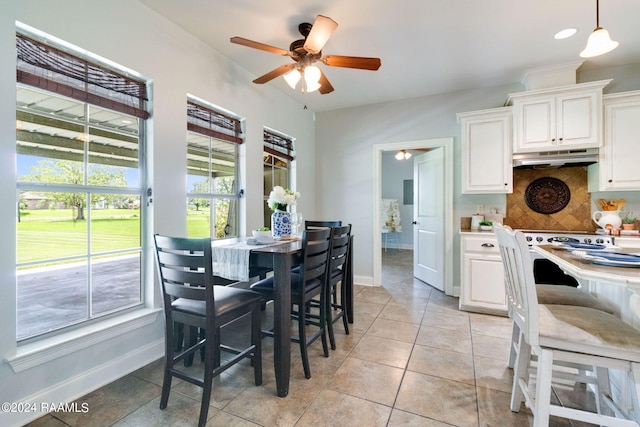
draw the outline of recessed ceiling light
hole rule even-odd
[[[565,39],[570,37],[577,33],[577,29],[575,28],[568,28],[563,30],[562,30],[554,35],[555,40],[556,39]]]

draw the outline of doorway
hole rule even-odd
[[[376,144],[373,147],[373,157],[374,161],[373,170],[374,178],[373,211],[374,215],[373,222],[373,286],[382,286],[382,234],[380,230],[381,218],[382,188],[381,182],[382,178],[382,153],[388,151],[443,148],[444,156],[444,178],[442,184],[444,197],[443,244],[442,248],[444,259],[444,289],[446,294],[453,295],[453,223],[452,219],[453,207],[453,138],[439,138],[433,139]],[[414,227],[411,223],[413,219],[404,220],[404,225]]]

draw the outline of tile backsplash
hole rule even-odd
[[[505,223],[515,229],[550,230],[583,231],[593,232],[597,228],[591,217],[591,197],[587,190],[587,168],[583,166],[574,166],[570,167],[538,169],[514,169],[513,193],[506,196],[506,212]],[[571,195],[568,205],[558,212],[551,214],[545,214],[537,213],[528,206],[525,200],[525,193],[529,184],[535,180],[544,177],[551,177],[563,181],[569,188]]]

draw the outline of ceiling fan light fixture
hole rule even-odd
[[[580,53],[580,57],[587,58],[598,56],[609,52],[618,47],[619,43],[611,39],[607,30],[603,29],[599,24],[599,0],[596,0],[596,27],[592,33],[588,37],[587,45],[584,50]]]
[[[600,27],[597,27],[588,38],[587,45],[584,50],[580,53],[580,57],[587,58],[598,56],[614,50],[619,44],[618,42],[611,40],[610,36],[607,30]]]
[[[293,89],[295,89],[297,84],[301,77],[299,70],[295,69],[294,69],[289,72],[283,75],[283,77],[289,86]]]
[[[321,77],[321,72],[319,68],[315,66],[307,66],[304,70],[304,76],[306,87],[306,92],[308,93],[313,92],[319,89],[321,85],[319,81]]]
[[[408,152],[404,150],[400,150],[400,151],[396,153],[395,157],[397,160],[401,160],[408,159],[412,156],[411,153]]]

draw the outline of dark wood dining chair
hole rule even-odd
[[[326,335],[327,311],[327,302],[326,304],[329,261],[331,246],[331,228],[323,228],[315,230],[305,230],[302,235],[302,264],[291,272],[291,303],[296,306],[296,310],[292,310],[292,318],[298,322],[298,335],[291,337],[292,342],[299,343],[305,376],[308,380],[311,376],[308,354],[308,347],[319,338],[321,339],[325,358],[329,356]],[[261,294],[265,301],[274,300],[274,280],[272,276],[251,285],[251,289]],[[310,302],[315,298],[319,298],[321,302],[319,305],[317,314],[309,309]],[[310,325],[318,328],[309,336],[305,328]],[[273,336],[273,331],[264,329],[263,334],[267,336]]]
[[[215,285],[212,270],[212,250],[210,238],[181,238],[154,235],[157,266],[160,279],[164,307],[166,340],[164,374],[160,405],[160,410],[167,407],[173,376],[203,388],[199,422],[198,426],[204,426],[207,419],[213,379],[224,371],[245,358],[249,358],[253,366],[255,384],[259,386],[262,382],[261,316],[260,309],[261,295],[251,290]],[[251,315],[251,331],[250,346],[240,349],[221,344],[220,333],[223,326],[246,315]],[[204,347],[204,372],[203,379],[178,368],[178,361],[188,358],[193,358],[193,354]],[[175,328],[176,324],[185,330],[184,349],[178,350],[176,345]],[[221,356],[222,351],[230,353],[230,357],[223,362]],[[204,337],[196,338],[198,330],[204,331]]]
[[[344,226],[336,226],[331,228],[331,248],[327,289],[328,295],[326,299],[328,305],[327,310],[327,327],[330,345],[334,351],[336,347],[333,324],[341,319],[346,334],[349,335],[349,330],[346,312],[346,295],[347,265],[351,240],[351,224]]]

